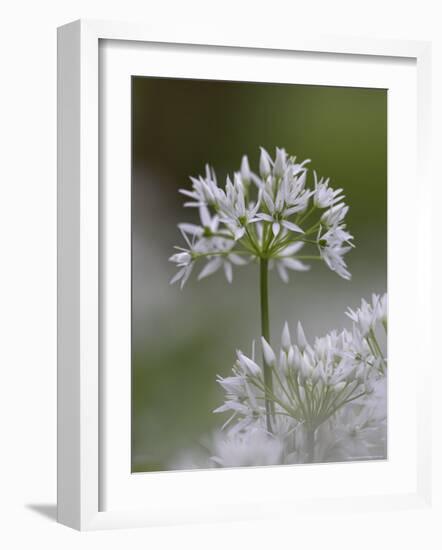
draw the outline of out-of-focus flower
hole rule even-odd
[[[373,404],[373,392],[383,379],[379,367],[379,361],[383,360],[382,355],[355,325],[352,331],[344,330],[340,332],[333,331],[309,344],[300,323],[297,324],[296,337],[292,336],[286,323],[281,336],[281,346],[278,351],[262,338],[263,355],[266,365],[271,368],[273,376],[273,387],[267,387],[264,375],[264,370],[255,359],[253,352],[251,359],[239,351],[231,377],[217,379],[226,393],[225,403],[214,412],[223,412],[230,411],[231,416],[228,421],[229,429],[233,429],[236,424],[243,430],[253,425],[265,426],[265,412],[264,401],[266,396],[273,403],[275,419],[279,416],[291,418],[292,429],[301,424],[314,431],[325,422],[332,418],[342,409],[352,404]],[[296,450],[302,452],[302,448]]]
[[[387,426],[385,414],[380,415],[376,408],[364,404],[351,405],[340,410],[333,418],[321,425],[318,429],[316,439],[316,462],[330,462],[356,460],[379,459],[387,459]]]
[[[277,436],[271,435],[259,427],[256,426],[246,431],[239,433],[220,433],[215,437],[212,460],[217,466],[224,467],[256,466],[275,465],[281,463],[283,454],[284,446]]]
[[[375,329],[377,323],[385,324],[387,322],[388,306],[387,295],[380,296],[373,293],[371,303],[368,302],[362,298],[360,307],[354,310],[348,307],[346,314],[355,324],[359,329],[364,337],[365,336]]]

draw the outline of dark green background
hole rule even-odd
[[[177,188],[190,186],[188,176],[203,173],[206,161],[214,166],[220,181],[239,167],[242,155],[248,154],[252,168],[257,169],[260,145],[273,155],[276,145],[301,159],[312,158],[310,166],[322,176],[330,177],[333,187],[343,187],[349,205],[348,226],[355,238],[356,249],[347,256],[352,282],[344,281],[321,264],[315,263],[309,273],[293,273],[290,285],[284,285],[273,272],[270,281],[271,321],[274,340],[278,340],[285,319],[292,325],[301,319],[310,338],[329,330],[351,325],[343,314],[347,306],[355,307],[363,296],[386,291],[387,211],[387,91],[378,89],[168,79],[133,77],[133,130],[132,134],[133,172],[132,206],[133,248],[132,443],[132,471],[146,471],[176,468],[183,452],[198,450],[202,437],[221,425],[224,417],[210,412],[222,402],[222,394],[215,381],[216,374],[228,375],[237,347],[249,353],[252,340],[259,336],[259,312],[257,267],[253,265],[235,269],[233,285],[229,286],[220,273],[198,283],[193,276],[183,291],[167,284],[176,269],[168,261],[174,246],[183,244],[175,224],[195,219],[195,210],[182,208],[183,199]]]

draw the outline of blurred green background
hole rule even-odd
[[[344,314],[347,306],[358,306],[360,298],[387,291],[387,90],[375,89],[132,77],[132,228],[133,234],[132,277],[133,284],[132,343],[132,471],[137,472],[180,468],[180,456],[189,451],[198,450],[203,437],[220,426],[226,417],[211,413],[223,400],[222,391],[215,382],[216,374],[229,375],[236,349],[250,352],[252,340],[259,337],[258,267],[254,264],[235,269],[233,285],[229,285],[221,272],[200,282],[193,276],[182,290],[167,283],[175,272],[174,265],[168,262],[174,246],[183,244],[176,223],[196,221],[196,209],[183,208],[178,188],[190,186],[189,175],[203,174],[206,161],[215,167],[219,182],[239,167],[242,155],[248,154],[252,169],[258,170],[259,146],[265,147],[273,156],[276,145],[301,159],[312,158],[310,166],[321,176],[331,177],[332,187],[343,187],[349,205],[348,224],[357,248],[346,256],[353,280],[346,282],[317,261],[309,273],[291,273],[291,282],[285,286],[273,272],[270,278],[270,303],[271,325],[274,341],[279,339],[284,320],[288,320],[292,327],[301,319],[308,337],[313,338],[333,328],[340,329],[351,324]]]

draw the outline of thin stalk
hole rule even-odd
[[[261,333],[270,346],[269,304],[268,293],[268,259],[260,258],[260,293],[261,315]],[[264,375],[264,383],[271,393],[273,393],[273,381],[271,367],[266,364],[265,358],[263,355]],[[267,430],[272,433],[272,418],[274,411],[273,403],[266,397],[265,402]]]
[[[384,357],[380,346],[375,333],[373,329],[371,329],[369,333],[369,337],[371,340],[378,354],[381,359],[382,365],[382,371],[385,372],[387,365],[386,361]]]

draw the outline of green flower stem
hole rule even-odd
[[[303,214],[302,214],[298,217],[297,222],[299,224],[305,222],[306,219],[316,210],[316,206],[313,204],[309,210]]]
[[[316,245],[318,241],[314,240],[315,241],[305,239],[305,237],[317,232],[318,226],[319,228],[320,223],[318,222],[303,233],[296,237],[294,237],[291,235],[286,236],[281,239],[274,242],[270,252],[274,255],[278,253],[282,249],[290,244],[301,241],[312,244]]]
[[[259,397],[257,398],[265,401],[266,396],[279,405],[286,413],[284,413],[292,418],[299,419],[296,415],[296,411],[289,407],[282,401],[275,396],[273,392],[272,394],[269,389],[265,387],[263,383],[252,378],[249,378],[250,383],[263,392],[264,397]],[[283,414],[278,412],[273,413],[276,414]]]
[[[245,232],[253,249],[258,256],[260,252],[259,247],[259,246],[256,241],[249,228],[247,227],[245,227]]]
[[[268,259],[260,258],[260,292],[261,314],[261,334],[270,345],[269,305],[268,292]],[[273,383],[271,367],[267,364],[263,355],[264,375],[264,381],[265,387],[269,389],[270,393],[273,393]],[[272,402],[266,397],[265,402],[267,430],[272,434],[272,418],[274,411],[274,407]]]

